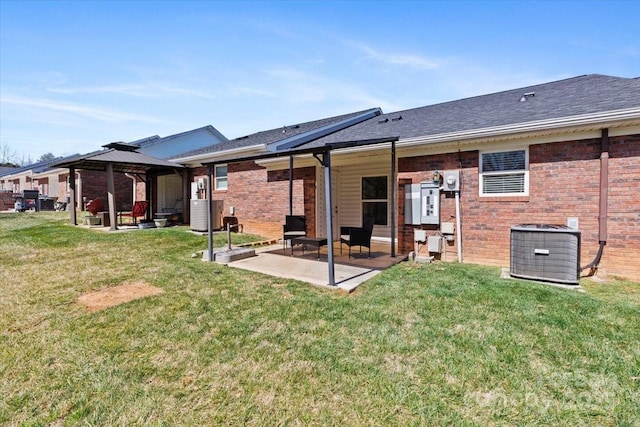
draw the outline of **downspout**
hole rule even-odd
[[[132,180],[132,189],[133,187],[132,196],[132,203],[134,203],[136,202],[137,190],[137,181],[136,177],[128,173],[123,174],[127,177]]]
[[[600,183],[599,222],[599,248],[595,258],[592,262],[581,268],[581,271],[590,269],[587,277],[593,276],[597,272],[598,266],[601,260],[608,236],[607,222],[608,212],[608,170],[609,148],[609,143],[608,128],[602,129],[600,164]]]

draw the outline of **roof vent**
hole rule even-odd
[[[535,96],[535,92],[526,92],[528,93],[524,93],[522,97],[519,100],[519,102],[524,102],[531,98],[532,98]]]
[[[392,121],[397,121],[402,120],[402,116],[398,116],[398,117],[392,119]]]
[[[297,129],[301,126],[297,125],[295,125],[287,127],[286,125],[284,126],[283,127],[282,133],[286,133],[288,128],[291,129]]]
[[[377,122],[380,124],[386,123],[390,120],[387,118],[380,120]]]
[[[103,148],[112,149],[119,151],[127,151],[132,152],[136,151],[139,147],[127,143],[121,142],[113,142],[102,146]]]

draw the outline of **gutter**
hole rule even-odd
[[[602,129],[601,145],[600,168],[600,191],[599,214],[598,220],[599,222],[599,248],[595,258],[592,262],[581,268],[581,272],[589,268],[590,270],[587,277],[593,276],[597,271],[599,264],[601,260],[608,236],[608,225],[607,221],[608,215],[608,183],[609,175],[608,171],[609,149],[610,145],[609,143],[608,128]]]

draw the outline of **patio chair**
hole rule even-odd
[[[87,211],[88,211],[94,216],[95,216],[100,212],[105,210],[103,200],[100,198],[96,198],[89,201],[86,206]]]
[[[226,216],[224,217],[223,218],[223,230],[226,230],[228,226],[229,227],[231,231],[241,233],[243,232],[243,224],[240,224],[237,217],[233,216]]]
[[[131,217],[133,222],[132,221],[133,226],[137,224],[137,217],[145,217],[147,213],[147,209],[149,204],[148,201],[136,201],[132,207],[131,211],[122,211],[118,212],[119,225],[123,225],[123,217]]]
[[[306,236],[306,217],[302,215],[289,215],[285,217],[285,223],[283,226],[283,249],[286,249],[286,241],[296,237],[301,237]]]
[[[363,218],[363,227],[355,227],[345,226],[340,228],[340,249],[342,255],[342,245],[343,243],[347,245],[349,249],[349,259],[351,256],[351,246],[360,246],[360,253],[362,253],[362,246],[368,247],[368,258],[371,258],[371,240],[374,223],[374,218],[368,217]]]

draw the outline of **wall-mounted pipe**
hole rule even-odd
[[[581,268],[581,270],[590,269],[588,276],[592,276],[596,273],[603,254],[604,248],[606,244],[608,236],[608,226],[607,222],[608,214],[608,177],[609,143],[608,128],[602,129],[601,144],[600,167],[600,183],[599,222],[599,248],[595,258],[592,262]]]
[[[461,220],[460,197],[460,191],[456,191],[455,194],[456,221],[456,236],[457,258],[459,263],[463,263],[462,254],[462,245],[461,224]]]
[[[123,174],[128,178],[132,180],[132,204],[136,202],[137,196],[137,178],[134,176],[128,173]]]

